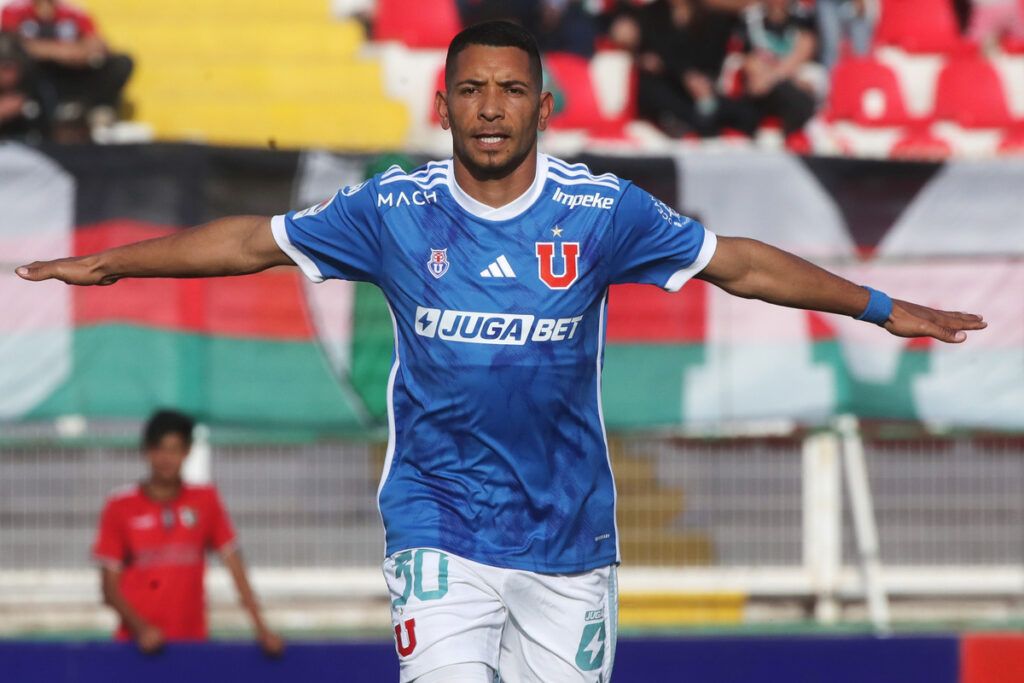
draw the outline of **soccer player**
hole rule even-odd
[[[204,593],[204,556],[207,549],[217,550],[232,577],[242,602],[253,623],[259,643],[266,653],[275,657],[283,652],[283,640],[266,626],[250,586],[236,543],[235,532],[215,487],[184,484],[180,471],[192,445],[193,420],[177,411],[160,410],[145,425],[142,447],[151,469],[147,480],[112,493],[105,504],[92,553],[100,564],[103,599],[121,618],[115,637],[120,640],[134,640],[142,652],[151,653],[160,649],[166,640],[203,640],[208,637]]]
[[[448,47],[444,89],[434,96],[441,125],[452,133],[454,156],[408,174],[395,167],[359,185],[347,187],[317,206],[276,217],[229,217],[171,235],[82,257],[35,263],[16,269],[25,280],[58,279],[75,285],[110,284],[123,277],[193,277],[241,274],[294,263],[311,279],[344,278],[374,282],[385,292],[393,315],[397,343],[387,389],[390,436],[378,496],[388,544],[384,564],[403,682],[491,682],[497,673],[503,682],[609,681],[616,637],[616,566],[619,560],[613,483],[599,403],[608,285],[639,281],[675,291],[696,276],[737,295],[783,305],[858,317],[900,336],[931,336],[946,342],[963,342],[967,331],[986,327],[980,316],[930,309],[851,283],[788,253],[749,239],[718,237],[627,181],[538,153],[537,141],[552,112],[552,96],[541,91],[541,60],[531,35],[510,23],[485,23],[463,30]]]

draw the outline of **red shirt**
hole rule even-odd
[[[94,557],[101,563],[121,570],[119,585],[122,596],[146,621],[160,628],[166,638],[173,640],[207,639],[204,586],[205,552],[209,549],[228,551],[235,541],[235,532],[214,486],[198,486],[185,484],[175,500],[160,502],[150,499],[139,484],[117,491],[108,498],[102,513],[93,552]],[[128,632],[123,622],[114,637],[128,639]]]
[[[25,38],[42,38],[73,42],[96,33],[94,23],[88,14],[71,5],[59,1],[56,5],[54,17],[48,21],[42,21],[36,12],[31,0],[16,0],[4,6],[0,18],[0,31],[18,33]]]

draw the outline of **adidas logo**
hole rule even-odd
[[[486,278],[515,278],[516,274],[511,267],[505,256],[501,255],[485,269],[480,272],[480,276]]]

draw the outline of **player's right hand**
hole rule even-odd
[[[50,279],[56,279],[71,285],[109,285],[117,281],[117,276],[105,275],[97,268],[97,260],[95,255],[65,258],[49,261],[38,261],[18,267],[15,272],[21,278],[31,281],[38,281]]]
[[[136,643],[141,652],[148,654],[153,654],[159,651],[164,645],[164,637],[159,628],[146,624],[138,633],[136,639]]]

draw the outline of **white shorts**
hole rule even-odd
[[[392,599],[391,610],[401,668],[401,683],[409,683],[427,673],[448,665],[480,661],[500,674],[501,683],[607,683],[611,676],[617,627],[617,579],[614,565],[574,574],[545,574],[488,566],[433,549],[423,548],[399,552],[384,560],[383,571]]]

